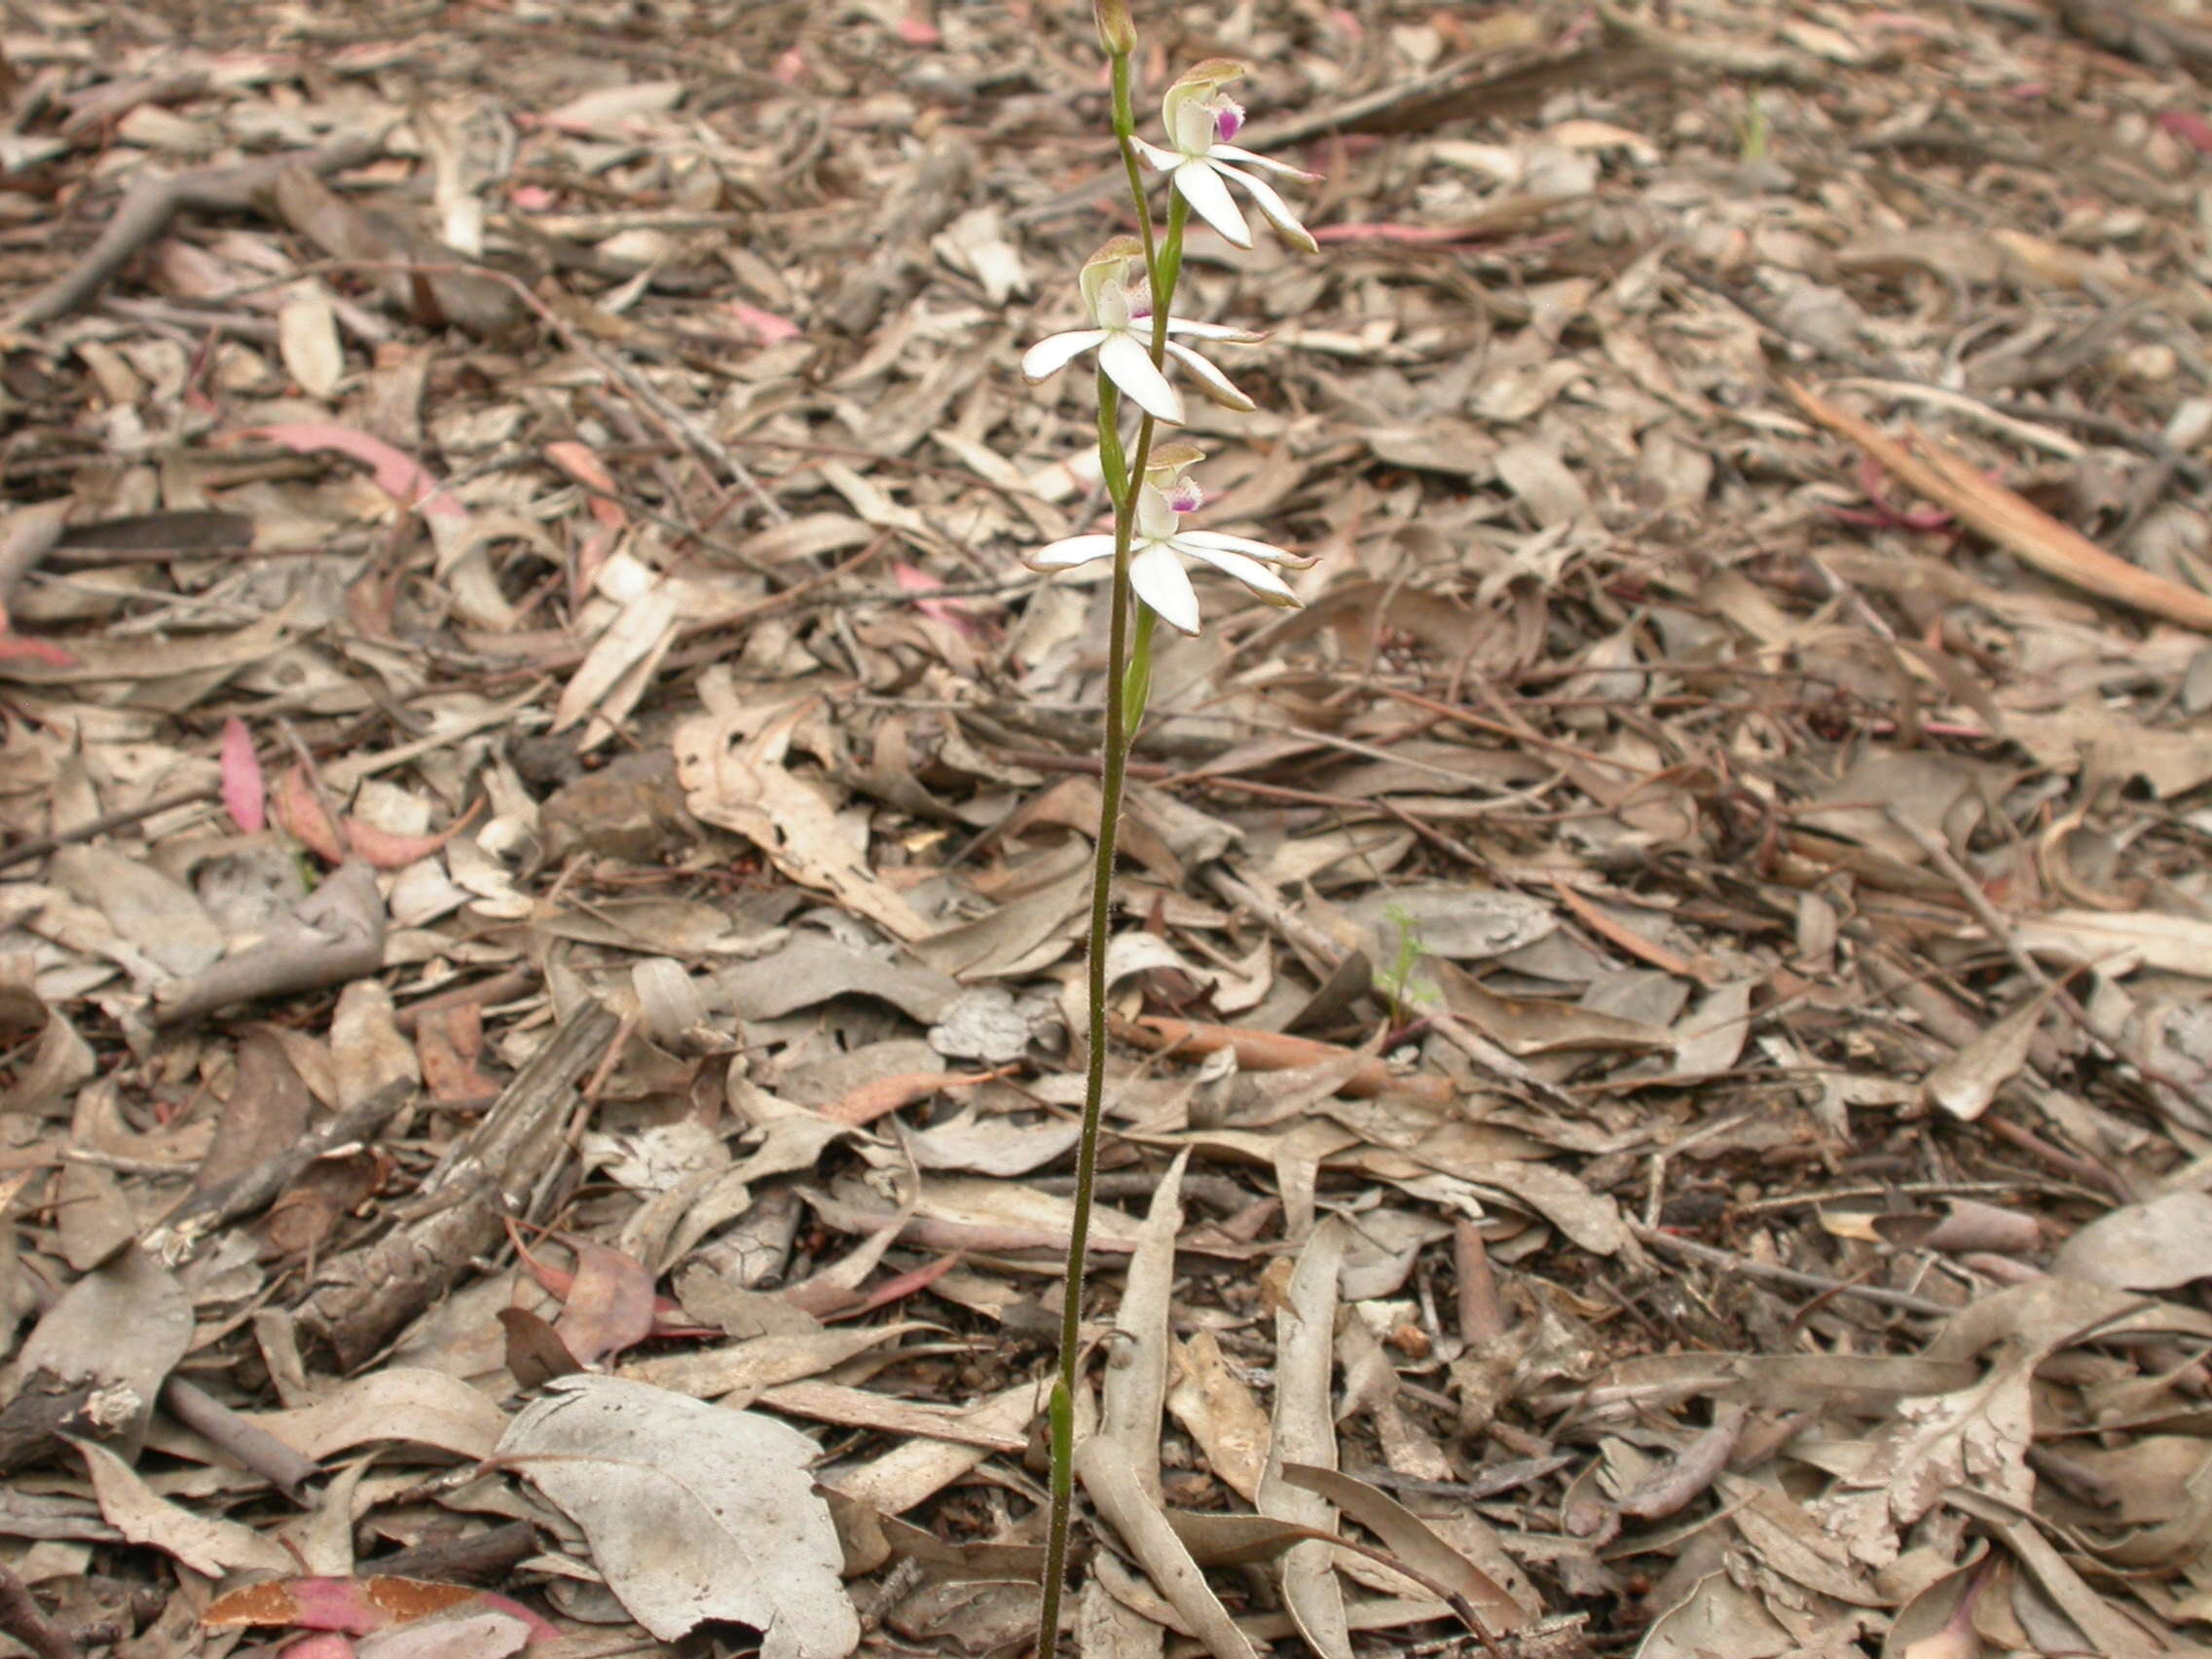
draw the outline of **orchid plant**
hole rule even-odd
[[[1295,607],[1301,598],[1280,572],[1312,563],[1275,545],[1182,524],[1204,500],[1189,472],[1203,457],[1192,443],[1156,441],[1161,427],[1183,423],[1186,404],[1168,370],[1186,372],[1202,395],[1227,408],[1249,411],[1253,402],[1189,342],[1250,344],[1260,335],[1171,314],[1191,214],[1239,247],[1252,246],[1252,228],[1235,197],[1240,190],[1284,240],[1310,253],[1317,243],[1261,171],[1307,180],[1313,176],[1234,144],[1245,113],[1223,90],[1246,71],[1226,58],[1201,62],[1168,88],[1162,100],[1164,146],[1138,138],[1131,92],[1136,37],[1126,0],[1093,0],[1099,37],[1111,64],[1113,126],[1141,235],[1113,239],[1084,265],[1079,284],[1089,326],[1049,336],[1023,353],[1022,371],[1036,385],[1088,352],[1095,354],[1101,472],[1114,516],[1113,532],[1078,535],[1036,549],[1024,562],[1046,571],[1110,560],[1108,686],[1087,979],[1088,1038],[1085,1099],[1059,1341],[1058,1368],[1050,1402],[1051,1502],[1038,1659],[1055,1659],[1069,1548],[1074,1486],[1074,1403],[1078,1382],[1084,1278],[1101,1129],[1105,1075],[1106,949],[1116,841],[1129,748],[1148,700],[1156,622],[1192,637],[1201,631],[1199,601],[1184,561],[1202,563],[1269,605]],[[1170,179],[1165,229],[1156,234],[1145,175],[1148,166]],[[1132,439],[1123,438],[1123,400],[1138,411]]]

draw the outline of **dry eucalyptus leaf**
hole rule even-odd
[[[282,1573],[294,1569],[294,1558],[276,1541],[239,1523],[205,1518],[156,1494],[123,1459],[98,1442],[80,1442],[78,1448],[86,1463],[104,1518],[130,1542],[161,1549],[193,1570],[215,1578],[235,1568]]]
[[[600,1570],[631,1615],[662,1641],[675,1641],[710,1618],[748,1624],[761,1631],[763,1659],[844,1659],[860,1642],[859,1620],[839,1576],[843,1556],[827,1505],[814,1490],[809,1468],[819,1451],[808,1437],[770,1417],[714,1407],[650,1385],[612,1378],[582,1376],[556,1380],[548,1396],[523,1411],[501,1441],[498,1455],[583,1529]]]
[[[327,297],[312,287],[287,296],[278,313],[278,345],[285,369],[311,398],[327,401],[336,393],[345,375],[345,355],[338,333],[335,314]]]
[[[2002,1087],[2027,1064],[2031,1043],[2058,987],[2054,982],[2029,998],[2023,1005],[1986,1026],[1973,1040],[1928,1073],[1922,1085],[1928,1100],[1962,1120],[1971,1122],[1986,1109]]]
[[[122,1429],[115,1442],[134,1457],[161,1388],[190,1344],[194,1326],[192,1302],[168,1271],[141,1250],[131,1247],[72,1284],[39,1321],[24,1345],[18,1364],[23,1377],[45,1375],[69,1387],[88,1381],[113,1396],[107,1414]]]
[[[116,932],[171,974],[182,977],[198,972],[224,955],[224,937],[192,892],[151,866],[97,847],[66,848],[55,861],[55,877],[103,912]]]
[[[251,1420],[307,1456],[319,1459],[331,1453],[377,1442],[400,1442],[431,1446],[471,1459],[489,1456],[506,1427],[506,1417],[486,1394],[442,1372],[401,1367],[389,1367],[352,1380],[313,1405],[296,1410],[255,1415]]]
[[[2131,1290],[2167,1290],[2212,1274],[2212,1196],[2199,1191],[2178,1191],[2139,1203],[2124,1205],[2089,1222],[2058,1248],[2050,1270],[2060,1275]]]

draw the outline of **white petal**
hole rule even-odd
[[[1214,159],[1248,166],[1256,166],[1277,173],[1309,182],[1319,182],[1323,175],[1306,171],[1284,163],[1230,144],[1217,143],[1209,147],[1208,155]]]
[[[1166,351],[1198,378],[1204,394],[1217,405],[1241,412],[1249,412],[1256,408],[1254,402],[1237,388],[1221,371],[1190,348],[1170,340],[1166,346]]]
[[[1184,158],[1176,153],[1154,146],[1140,137],[1132,137],[1133,145],[1151,166],[1160,169],[1171,168],[1181,164]]]
[[[1108,338],[1103,330],[1090,329],[1065,332],[1047,337],[1029,348],[1021,359],[1021,371],[1030,384],[1037,384],[1056,373],[1083,352],[1101,345]]]
[[[1197,636],[1200,630],[1200,617],[1196,593],[1179,560],[1166,544],[1153,542],[1135,555],[1131,562],[1129,574],[1134,593],[1168,624],[1186,635]]]
[[[1259,343],[1267,338],[1266,334],[1228,325],[1197,321],[1170,316],[1167,327],[1170,335],[1187,335],[1203,340],[1232,342],[1243,344]]]
[[[1234,552],[1210,550],[1194,542],[1186,536],[1178,536],[1172,544],[1179,551],[1200,559],[1239,583],[1256,596],[1271,604],[1295,607],[1301,603],[1289,586],[1266,565]]]
[[[1178,539],[1191,545],[1194,551],[1198,549],[1238,553],[1264,563],[1297,569],[1308,569],[1315,563],[1314,559],[1295,554],[1287,550],[1250,538],[1211,531],[1194,530],[1182,533]]]
[[[1221,166],[1218,170],[1220,174],[1242,185],[1284,240],[1308,252],[1318,252],[1318,244],[1298,219],[1288,203],[1263,179],[1233,167]]]
[[[1107,377],[1146,412],[1164,422],[1179,424],[1184,420],[1183,400],[1136,339],[1130,333],[1117,333],[1108,338],[1099,350],[1099,366]]]
[[[1080,535],[1056,541],[1024,556],[1023,563],[1033,570],[1070,569],[1103,558],[1112,558],[1117,540],[1113,535],[1094,534]]]
[[[1248,248],[1253,245],[1250,230],[1218,172],[1202,160],[1190,160],[1177,166],[1173,175],[1175,185],[1198,216],[1235,245]]]

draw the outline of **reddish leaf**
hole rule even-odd
[[[344,823],[354,856],[378,869],[400,869],[433,854],[475,820],[485,801],[480,797],[460,817],[441,830],[425,835],[403,835],[386,831],[349,816]]]
[[[331,865],[345,863],[347,848],[343,833],[319,801],[302,765],[296,763],[282,775],[277,790],[269,803],[276,824]]]
[[[827,1322],[858,1317],[925,1290],[965,1259],[956,1251],[910,1272],[899,1274],[863,1293],[811,1282],[794,1286],[785,1293],[787,1300]]]
[[[397,448],[363,431],[332,423],[303,422],[249,428],[231,435],[230,442],[262,440],[302,453],[324,451],[341,454],[370,466],[375,483],[403,506],[419,510],[425,516],[466,518],[466,510],[424,466]]]
[[[861,1085],[839,1100],[821,1109],[822,1115],[839,1124],[859,1127],[904,1107],[919,1102],[940,1091],[1006,1077],[1017,1068],[1011,1066],[979,1074],[930,1072],[897,1074]]]
[[[401,869],[436,852],[473,821],[484,803],[481,799],[442,830],[427,835],[404,835],[387,831],[349,816],[335,822],[316,796],[303,767],[296,764],[283,775],[269,806],[275,823],[327,862],[338,865],[352,857],[378,869]]]
[[[922,600],[915,607],[921,613],[954,628],[970,638],[978,637],[984,629],[966,608],[954,600]],[[910,564],[901,562],[894,565],[894,576],[902,591],[912,593],[932,591],[943,585],[940,580]]]
[[[216,1598],[200,1617],[204,1628],[280,1626],[362,1636],[469,1604],[513,1616],[529,1626],[534,1641],[558,1638],[559,1629],[511,1599],[463,1585],[395,1576],[373,1576],[364,1578],[300,1577],[253,1584]]]
[[[753,333],[761,345],[773,345],[798,337],[802,331],[798,324],[775,313],[739,302],[728,302],[722,308]]]
[[[257,833],[266,827],[266,783],[249,729],[240,718],[234,716],[225,719],[220,742],[220,767],[222,798],[235,824],[245,833]]]
[[[589,1367],[645,1340],[654,1328],[654,1295],[651,1275],[643,1265],[614,1249],[582,1238],[568,1240],[578,1258],[576,1272],[553,1330],[580,1364]]]
[[[2159,113],[2156,124],[2162,129],[2178,137],[2201,154],[2212,153],[2212,124],[2194,111],[2171,109]]]
[[[77,666],[78,660],[71,652],[50,641],[29,638],[10,632],[0,631],[0,660],[17,659],[35,661],[52,667],[66,668]]]
[[[697,1326],[674,1299],[655,1295],[652,1304],[653,1325],[649,1334],[657,1338],[710,1338],[724,1335],[719,1328]],[[571,1295],[576,1274],[539,1260],[530,1253],[513,1222],[506,1223],[509,1236],[521,1261],[543,1289],[565,1302]],[[554,1235],[565,1242],[569,1241],[566,1235]]]

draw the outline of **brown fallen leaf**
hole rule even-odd
[[[1288,1034],[1155,1016],[1141,1016],[1135,1020],[1116,1019],[1109,1022],[1114,1035],[1142,1047],[1180,1057],[1197,1057],[1232,1049],[1241,1068],[1253,1071],[1286,1070],[1344,1060],[1354,1051],[1340,1046]],[[1358,1097],[1388,1095],[1448,1105],[1456,1093],[1448,1080],[1438,1077],[1399,1076],[1379,1059],[1357,1068],[1340,1087],[1341,1093]]]
[[[857,1127],[926,1099],[939,1092],[977,1084],[999,1080],[1014,1074],[1019,1067],[1009,1066],[981,1073],[908,1073],[873,1080],[856,1088],[840,1099],[820,1109],[823,1116],[836,1123]]]
[[[2199,631],[2212,632],[2212,597],[2153,573],[2113,555],[1922,434],[1913,433],[1919,454],[1796,383],[1785,383],[1791,397],[1810,417],[1856,444],[1911,488],[2039,571],[2100,596]]]

